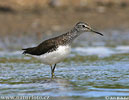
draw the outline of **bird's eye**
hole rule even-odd
[[[84,28],[87,26],[83,25],[81,26]]]

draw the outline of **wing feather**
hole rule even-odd
[[[57,48],[56,43],[54,39],[51,39],[47,40],[43,42],[36,47],[26,48],[21,50],[24,50],[23,54],[28,54],[35,55],[39,56],[38,55],[46,54],[44,53],[50,52],[56,49]]]

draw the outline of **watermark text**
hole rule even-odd
[[[48,96],[0,96],[0,100],[49,100],[51,98]]]
[[[105,99],[108,100],[129,100],[129,96],[106,96]]]

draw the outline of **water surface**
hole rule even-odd
[[[1,50],[0,53],[0,96],[49,96],[49,99],[62,100],[99,100],[104,100],[106,96],[129,96],[129,40],[129,36],[128,31],[121,34],[121,31],[117,31],[113,30],[113,31],[104,31],[105,35],[104,37],[93,35],[95,36],[85,34],[76,40],[73,46],[72,52],[67,59],[57,65],[55,72],[56,77],[52,81],[50,78],[50,67],[41,63],[41,62],[29,56],[22,55],[22,51],[20,49],[8,51],[9,50]],[[106,34],[105,32],[110,32],[110,34]],[[32,43],[31,45],[36,45]],[[27,46],[26,44],[22,46]]]

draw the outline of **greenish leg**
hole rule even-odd
[[[54,76],[54,72],[56,65],[56,63],[52,69],[52,65],[51,68],[51,78],[55,77]]]
[[[53,78],[52,67],[51,65],[51,78]]]

